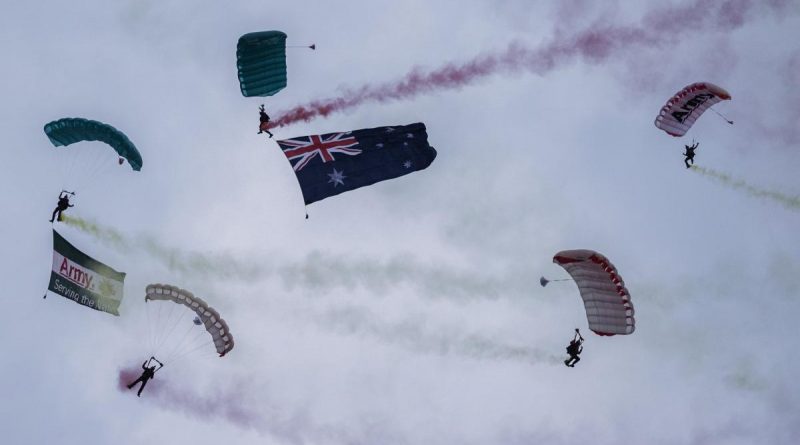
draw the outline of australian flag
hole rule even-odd
[[[345,192],[427,168],[436,157],[437,151],[428,144],[426,128],[422,122],[401,126],[390,126],[319,135],[312,135],[277,141],[293,168],[301,187],[306,205]]]

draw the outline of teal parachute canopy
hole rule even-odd
[[[44,131],[54,146],[67,146],[76,142],[89,141],[100,141],[112,147],[120,157],[128,161],[133,170],[138,171],[142,168],[142,159],[140,153],[127,136],[112,126],[101,122],[80,118],[65,118],[47,123],[44,127]]]
[[[286,62],[286,34],[280,31],[264,31],[245,34],[240,37],[237,46],[237,65],[241,91],[244,97],[259,96],[272,96],[287,86]]]

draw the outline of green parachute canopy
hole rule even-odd
[[[239,38],[237,49],[237,65],[241,91],[244,97],[259,96],[272,96],[287,86],[286,62],[286,34],[279,31],[264,31],[245,34]]]
[[[44,127],[44,131],[54,146],[67,146],[76,142],[89,141],[100,141],[112,147],[120,157],[126,159],[133,170],[138,171],[142,168],[142,159],[140,153],[127,136],[112,126],[101,122],[80,118],[65,118],[47,123]]]

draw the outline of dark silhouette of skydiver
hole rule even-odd
[[[130,389],[137,383],[141,382],[141,385],[136,396],[140,397],[143,390],[148,380],[154,378],[155,372],[162,368],[163,364],[153,357],[149,359],[142,363],[143,374],[136,380],[127,385],[128,389]],[[155,361],[160,366],[156,367],[155,365],[149,366],[152,361]]]
[[[269,138],[273,138],[273,134],[268,130],[270,118],[265,111],[265,107],[262,103],[260,106],[260,123],[259,130],[258,134],[265,132],[269,134]]]
[[[685,145],[686,152],[684,154],[685,158],[685,162],[686,168],[690,168],[689,161],[691,161],[692,166],[694,162],[695,151],[698,147],[700,143],[696,143],[693,139],[693,145],[691,146]]]
[[[576,328],[574,337],[566,348],[566,350],[570,357],[564,361],[565,365],[569,367],[573,367],[580,359],[579,355],[582,351],[582,344],[584,340],[580,334],[578,329]]]
[[[74,205],[70,204],[68,196],[70,194],[74,195],[74,192],[67,192],[63,190],[62,191],[59,196],[58,202],[56,207],[49,222],[53,223],[56,218],[60,221],[62,220],[61,213],[65,210],[70,207],[74,207]]]

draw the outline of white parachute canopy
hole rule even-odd
[[[145,301],[156,300],[171,301],[177,304],[182,305],[191,310],[196,314],[194,324],[198,325],[202,324],[207,332],[211,335],[213,343],[219,356],[222,357],[232,349],[234,345],[234,341],[227,324],[220,316],[218,312],[212,308],[202,299],[193,295],[191,292],[174,286],[163,284],[151,284],[146,287],[146,292]]]
[[[631,334],[635,329],[634,309],[627,289],[613,264],[603,255],[595,251],[579,249],[581,250],[567,250],[559,252],[553,257],[553,262],[564,268],[578,285],[579,291],[583,300],[590,329],[598,335],[610,336],[619,334],[624,335]]]
[[[707,109],[724,100],[730,100],[731,96],[726,90],[713,84],[705,82],[706,83],[695,83],[687,86],[674,95],[661,109],[655,120],[655,126],[673,136],[678,137],[685,135],[695,122]]]

